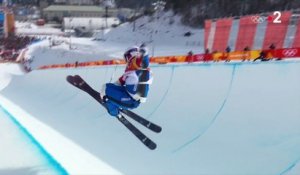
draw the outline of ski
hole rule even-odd
[[[68,76],[67,79],[68,82],[80,89],[84,91],[90,95],[97,101],[101,104],[104,105],[104,104],[101,98],[100,97],[100,93],[96,91],[85,82],[79,75],[74,75],[76,76]],[[151,122],[135,113],[129,110],[124,109],[120,109],[121,112],[139,123],[152,131],[158,133],[160,133],[162,129],[161,127]],[[73,83],[70,82],[75,82]]]
[[[104,104],[101,98],[100,93],[96,91],[85,82],[79,75],[72,76],[68,75],[70,76],[67,76],[67,81],[74,86],[84,91],[94,98],[97,101],[102,105],[104,105]]]
[[[70,75],[66,78],[69,83],[78,88],[84,91],[94,98],[97,101],[104,107],[106,108],[105,104],[101,98],[100,93],[96,91],[85,82],[79,75],[71,76]],[[119,114],[118,119],[125,127],[129,130],[146,146],[150,149],[153,150],[156,148],[156,144],[139,130],[121,114]],[[157,128],[158,128],[162,129],[158,126],[148,121],[148,124],[146,119],[142,120],[143,118],[132,112],[128,110],[121,110],[121,112],[125,114],[127,114],[124,112],[127,112],[133,119],[139,119],[139,121],[138,122],[150,129],[155,128],[157,129],[154,130],[158,130]],[[150,125],[149,126],[149,128],[145,125],[144,124]],[[157,126],[158,127],[153,127],[153,126]],[[131,116],[136,116],[134,117]]]
[[[157,133],[160,133],[162,129],[161,127],[149,121],[133,112],[129,110],[120,109],[122,110],[120,111],[124,114],[125,114],[139,123],[151,130]]]
[[[156,144],[150,139],[145,135],[130,122],[123,116],[121,114],[118,116],[118,120],[127,128],[146,146],[150,149],[153,150],[156,148]]]

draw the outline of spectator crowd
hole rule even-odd
[[[1,37],[0,40],[0,61],[7,61],[12,62],[16,61],[17,58],[20,53],[20,51],[31,43],[35,41],[37,39],[34,37],[24,36],[10,36],[8,37]]]

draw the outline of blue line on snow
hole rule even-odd
[[[290,171],[299,163],[300,159],[300,158],[298,159],[294,162],[290,164],[292,165],[290,165],[284,170],[280,173],[279,174],[279,175],[283,175]]]
[[[64,167],[63,167],[55,160],[53,156],[49,154],[43,146],[31,135],[29,131],[25,128],[16,120],[14,116],[10,114],[7,110],[0,105],[0,109],[4,112],[21,131],[22,132],[26,135],[35,146],[37,146],[38,149],[44,157],[45,157],[52,167],[54,167],[57,172],[61,175],[67,175],[69,174]]]
[[[159,103],[158,104],[154,109],[148,116],[147,118],[150,118],[158,109],[164,101],[166,97],[169,92],[171,85],[173,81],[174,73],[175,71],[173,66],[172,68],[171,77],[168,84],[169,84],[166,91],[163,96]]]
[[[235,70],[236,66],[234,63],[233,68],[231,78],[228,89],[227,93],[223,102],[219,109],[212,119],[210,123],[208,125],[206,129],[200,133],[199,133],[193,138],[188,141],[171,152],[174,153],[175,153],[181,150],[189,145],[195,141],[207,132],[207,130],[211,127],[218,117],[222,110],[223,110],[228,98],[232,88],[234,76],[235,74]]]

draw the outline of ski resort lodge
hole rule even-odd
[[[52,5],[42,10],[43,11],[43,15],[46,20],[56,20],[63,21],[64,16],[65,17],[105,17],[106,15],[106,11],[104,7],[94,6],[85,6],[65,5]],[[107,14],[108,17],[116,17],[122,15],[120,16],[128,17],[132,16],[134,14],[133,10],[125,8],[120,8],[122,9],[108,9]]]

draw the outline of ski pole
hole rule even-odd
[[[111,83],[113,78],[114,78],[115,73],[117,69],[119,62],[119,60],[116,60],[115,67],[112,75],[109,82]]]

